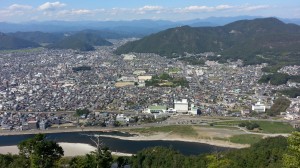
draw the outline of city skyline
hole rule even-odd
[[[150,1],[128,0],[95,1],[93,0],[84,2],[79,0],[74,2],[70,0],[51,1],[43,0],[39,1],[31,0],[14,0],[10,1],[6,0],[0,0],[0,22],[17,22],[40,21],[58,20],[71,21],[93,20],[97,21],[120,20],[137,20],[142,19],[165,20],[170,20],[174,21],[207,18],[213,16],[218,17],[228,17],[245,15],[254,16],[289,18],[300,18],[300,4],[295,0],[278,1],[278,0],[273,1],[269,0],[240,1],[238,2],[231,0],[215,1],[192,0],[186,1],[182,0],[166,1],[162,1],[154,0]]]

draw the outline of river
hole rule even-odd
[[[193,142],[173,141],[152,140],[150,141],[139,141],[123,140],[115,138],[107,137],[101,137],[102,142],[107,146],[108,146],[110,150],[114,152],[131,153],[136,153],[142,149],[157,146],[171,147],[185,155],[196,155],[206,153],[222,151],[226,150],[230,150],[230,148],[221,147],[200,143]],[[106,135],[129,136],[133,136],[127,133],[115,132],[106,132],[92,131],[90,132],[78,132],[50,133],[46,134],[47,139],[56,141],[57,142],[80,143],[89,144],[94,146],[93,142],[91,141],[90,136],[97,134],[98,135]],[[34,136],[32,133],[27,135],[8,135],[0,136],[0,146],[7,146],[16,145],[22,141]]]

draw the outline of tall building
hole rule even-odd
[[[174,108],[177,112],[178,113],[187,113],[189,109],[189,107],[187,99],[183,99],[181,100],[174,100]]]
[[[255,103],[257,104],[252,105],[252,110],[258,112],[258,113],[265,112],[266,106],[265,105],[260,103],[260,102]]]

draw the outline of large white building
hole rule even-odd
[[[260,113],[261,112],[265,112],[266,108],[266,106],[265,105],[260,103],[260,102],[255,103],[257,104],[252,105],[252,110]]]
[[[176,102],[174,99],[174,108],[177,112],[178,113],[187,113],[189,111],[189,107],[187,99],[183,99],[180,101],[176,100]]]

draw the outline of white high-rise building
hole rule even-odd
[[[261,102],[258,102],[254,105],[252,105],[252,110],[258,112],[258,113],[265,112],[266,106],[265,105],[260,103]]]
[[[180,101],[175,101],[174,99],[174,108],[177,112],[178,113],[187,113],[189,109],[188,103],[187,99],[183,99]]]

